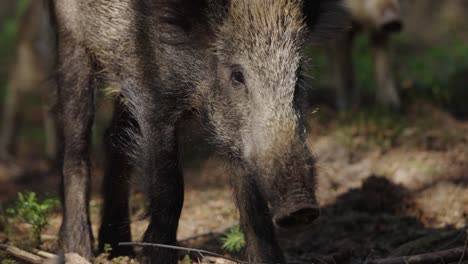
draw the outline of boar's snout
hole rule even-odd
[[[278,229],[278,231],[291,231],[294,233],[301,231],[306,227],[313,223],[318,217],[320,213],[315,194],[315,179],[316,173],[315,166],[315,162],[312,155],[305,144],[298,141],[283,146],[282,151],[276,150],[275,154],[272,159],[261,159],[266,161],[260,162],[259,168],[268,168],[266,173],[259,173],[267,177],[261,177],[260,185],[264,196],[268,203],[273,223]],[[277,153],[284,153],[282,155]]]
[[[379,27],[382,31],[390,33],[397,32],[401,31],[403,27],[403,23],[399,14],[399,13],[393,10],[386,10],[384,13]]]
[[[313,223],[320,215],[320,210],[317,205],[311,204],[300,204],[295,206],[286,208],[277,212],[273,217],[273,221],[276,226],[281,229],[294,230],[298,230],[306,227]]]

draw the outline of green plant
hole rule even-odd
[[[450,38],[435,45],[430,45],[422,49],[419,47],[415,48],[402,37],[397,39],[399,53],[396,72],[401,84],[403,96],[409,101],[422,98],[446,109],[457,116],[464,117],[468,117],[468,108],[464,100],[468,93],[466,87],[466,74],[468,71],[468,47],[465,40],[454,38]]]
[[[37,196],[34,192],[28,192],[24,193],[18,192],[18,200],[14,207],[7,209],[7,214],[11,217],[16,219],[24,223],[30,224],[31,226],[29,230],[32,238],[37,246],[41,244],[40,235],[43,229],[48,226],[48,215],[59,203],[58,199],[54,198],[47,198],[40,201]]]
[[[236,225],[236,226],[232,228],[225,233],[221,239],[223,243],[222,248],[230,252],[238,252],[240,251],[244,248],[245,244],[245,238],[243,233],[239,225]]]
[[[403,102],[407,104],[423,99],[442,107],[458,117],[468,118],[468,107],[464,100],[468,94],[468,89],[466,89],[468,66],[468,46],[465,39],[457,37],[449,38],[432,43],[422,42],[407,34],[403,33],[392,37],[392,46],[395,50],[394,65],[394,72],[396,84]],[[375,68],[371,44],[367,35],[359,34],[353,44],[353,62],[355,78],[355,87],[365,100],[371,100],[375,95]],[[313,87],[310,94],[323,94],[329,97],[332,90],[334,77],[331,73],[333,63],[326,52],[324,47],[308,47],[305,51],[306,57],[310,58],[310,67],[305,67],[305,75],[315,77],[311,80],[307,79],[307,83]]]
[[[8,258],[4,259],[1,261],[1,264],[19,264],[18,262],[12,259]]]
[[[0,251],[0,264],[19,264],[18,262],[13,259],[9,258],[8,254],[6,252],[2,251]]]
[[[185,257],[178,263],[183,264],[190,264],[192,263],[191,259],[189,255],[185,255]]]
[[[104,244],[104,254],[110,255],[112,251],[112,246],[109,244]]]

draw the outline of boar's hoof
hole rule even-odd
[[[286,211],[277,215],[273,217],[273,221],[276,226],[282,229],[300,229],[308,226],[316,220],[320,216],[320,211],[318,207],[312,206],[305,206],[301,207],[297,207],[291,210]]]

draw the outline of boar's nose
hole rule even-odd
[[[283,210],[274,215],[273,220],[274,224],[278,227],[282,229],[300,229],[308,226],[318,218],[320,214],[320,209],[316,206],[312,205],[304,205],[300,206],[296,206],[292,208],[288,208],[287,210]]]
[[[394,32],[398,32],[402,30],[403,26],[402,20],[401,19],[398,13],[394,11],[387,10],[384,14],[382,19],[381,22],[380,27],[382,31],[390,33]]]

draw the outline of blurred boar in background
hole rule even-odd
[[[345,4],[349,11],[352,18],[353,26],[351,31],[340,39],[331,43],[329,51],[332,63],[333,71],[333,80],[335,81],[336,105],[339,110],[347,110],[359,104],[360,97],[359,90],[355,86],[354,81],[353,62],[352,57],[353,41],[356,35],[360,32],[364,32],[369,33],[374,55],[374,61],[376,85],[376,102],[380,105],[387,107],[398,109],[401,105],[400,99],[396,89],[392,66],[392,61],[393,57],[389,41],[390,35],[401,30],[403,25],[400,10],[400,0],[344,0]]]
[[[17,132],[21,117],[24,113],[22,111],[26,102],[24,100],[28,94],[39,94],[43,97],[44,105],[44,121],[46,133],[46,153],[51,158],[55,157],[56,146],[55,142],[55,127],[53,119],[48,107],[52,103],[50,97],[53,97],[53,81],[51,77],[53,72],[54,62],[55,43],[56,41],[53,28],[51,24],[48,5],[42,0],[33,0],[30,4],[26,12],[22,17],[19,23],[19,28],[17,36],[15,59],[10,71],[3,113],[0,135],[0,157],[7,158],[15,152],[15,148],[17,141]]]
[[[246,251],[250,262],[285,263],[284,256],[276,241],[274,229],[295,230],[311,224],[319,214],[315,196],[315,172],[314,159],[304,140],[305,98],[301,74],[302,49],[307,37],[319,38],[324,34],[342,30],[346,25],[346,14],[336,0],[264,0],[260,1],[244,0],[55,0],[54,5],[58,39],[58,95],[64,144],[63,162],[64,216],[61,231],[61,244],[65,252],[77,252],[88,259],[92,257],[92,236],[88,212],[90,179],[90,138],[94,112],[94,92],[103,82],[112,84],[118,96],[111,126],[107,134],[108,166],[104,181],[105,199],[99,239],[100,249],[110,243],[114,255],[132,253],[116,244],[131,239],[128,212],[128,177],[133,169],[140,169],[146,193],[150,222],[143,241],[170,245],[176,243],[176,234],[184,197],[183,178],[178,158],[177,137],[179,124],[186,118],[200,118],[210,133],[212,141],[231,169],[232,180],[242,228],[247,242]],[[161,264],[178,262],[175,250],[146,247],[144,251],[147,262]]]

